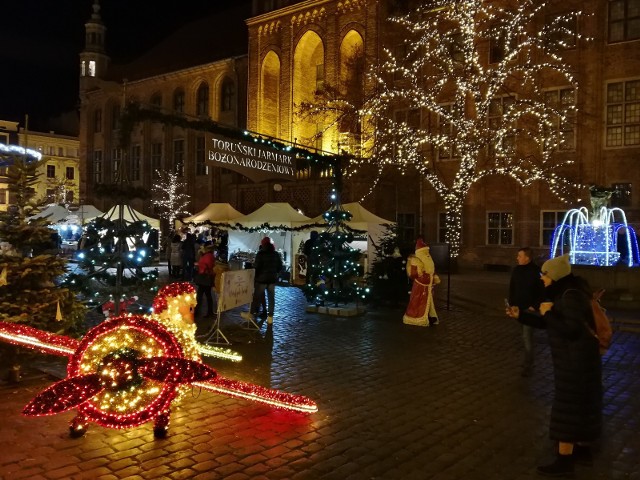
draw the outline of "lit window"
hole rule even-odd
[[[96,76],[96,62],[92,60],[92,61],[89,62],[89,76],[94,77]]]
[[[630,80],[632,81],[616,82],[607,84],[606,125],[606,147],[614,147],[635,146],[640,145],[640,80]]]
[[[86,76],[86,62],[83,60],[81,63],[81,76]]]
[[[487,212],[487,245],[513,245],[513,212]]]

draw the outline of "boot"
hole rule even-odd
[[[574,463],[572,455],[560,455],[559,453],[553,463],[546,465],[537,467],[537,473],[544,476],[555,477],[572,477],[574,474]]]
[[[575,464],[587,466],[593,466],[593,455],[590,447],[586,445],[574,445],[573,453],[572,456]]]

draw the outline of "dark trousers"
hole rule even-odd
[[[203,285],[197,284],[196,305],[194,315],[198,315],[200,311],[202,304],[202,300],[203,294],[206,298],[207,304],[207,312],[206,316],[212,316],[214,313],[213,305],[214,306],[212,294],[212,285]]]
[[[257,312],[260,305],[264,299],[265,291],[266,290],[268,302],[268,316],[274,316],[275,298],[275,283],[268,284],[264,283],[256,283],[255,288],[254,295],[250,311],[255,314]]]

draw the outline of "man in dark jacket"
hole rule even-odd
[[[516,259],[518,264],[513,270],[510,281],[508,301],[511,306],[517,306],[520,311],[532,310],[537,312],[541,300],[544,286],[540,278],[540,269],[532,260],[532,250],[528,247],[523,247],[518,250]],[[526,377],[530,376],[532,371],[534,358],[533,343],[533,327],[524,324],[522,327],[524,351],[524,358],[523,363],[522,376]]]
[[[272,243],[270,237],[264,237],[261,243],[261,247],[255,258],[254,269],[255,267],[255,291],[251,307],[249,312],[242,312],[241,316],[248,320],[255,320],[252,313],[258,310],[260,300],[264,297],[265,289],[267,293],[268,307],[267,325],[271,325],[273,321],[275,302],[275,288],[280,272],[283,267],[282,259]]]

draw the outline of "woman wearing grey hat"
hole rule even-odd
[[[519,311],[516,306],[507,308],[507,315],[518,320],[523,324],[545,329],[548,335],[554,370],[554,394],[550,422],[550,438],[558,442],[558,450],[556,458],[552,463],[537,467],[538,474],[557,477],[574,475],[574,463],[590,464],[592,460],[588,443],[597,439],[601,432],[602,391],[601,364],[598,339],[593,335],[595,325],[591,307],[592,294],[586,281],[572,274],[568,254],[545,261],[541,268],[541,278],[545,286],[545,297],[548,301],[541,303],[539,312]]]

